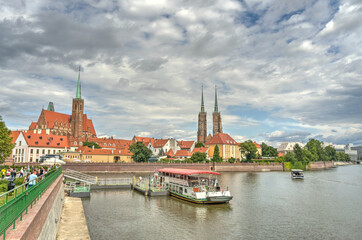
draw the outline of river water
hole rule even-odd
[[[196,205],[168,197],[157,197],[147,198],[138,192],[130,190],[122,190],[92,191],[90,199],[82,199],[91,239],[240,239],[362,239],[362,165],[353,165],[340,167],[328,170],[305,172],[305,180],[292,180],[289,172],[231,173],[222,173],[219,179],[223,186],[228,186],[234,198],[229,204],[215,205]]]

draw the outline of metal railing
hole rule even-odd
[[[132,183],[132,179],[130,178],[109,178],[99,179],[98,177],[96,185],[128,185]]]
[[[95,177],[91,175],[76,171],[68,169],[64,172],[64,176],[71,179],[86,183],[91,184],[95,184],[96,182],[96,177]]]
[[[30,210],[33,206],[40,198],[47,189],[62,173],[62,168],[57,169],[49,172],[43,176],[36,178],[36,184],[26,190],[27,182],[1,195],[0,196],[0,237],[2,234],[4,240],[5,240],[6,236],[6,232],[13,224],[13,229],[15,229],[16,222],[20,217],[20,221],[22,221],[23,214],[27,214],[30,207]]]

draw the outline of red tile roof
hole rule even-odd
[[[181,149],[188,149],[192,148],[192,147],[195,142],[193,141],[178,141],[178,143]]]
[[[150,142],[153,146],[154,144],[154,138],[146,137],[140,137],[134,136],[133,141],[136,142],[143,142],[145,146],[149,146],[148,145]]]
[[[178,150],[175,155],[177,157],[191,157],[192,155],[189,151],[185,150]]]
[[[71,117],[70,115],[56,112],[50,111],[43,109],[44,115],[48,125],[48,128],[52,128],[54,127],[54,123],[57,122],[58,124],[62,123],[63,125],[66,123],[67,123],[69,127],[69,123],[70,124]]]
[[[214,136],[207,142],[206,141],[205,145],[220,144],[234,145],[238,145],[238,143],[231,137],[228,134],[224,133],[219,133]]]
[[[192,152],[192,154],[196,152],[206,153],[208,150],[208,148],[206,147],[201,147],[199,148],[194,148]]]
[[[257,143],[255,141],[253,142],[254,144],[257,148],[261,148],[261,146]]]
[[[29,130],[34,130],[36,128],[37,122],[32,122],[30,126],[29,125]]]
[[[82,142],[82,144],[87,141],[90,142],[96,142],[100,147],[105,148],[110,148],[114,149],[123,148],[128,148],[133,142],[130,140],[117,139],[109,138],[81,138],[75,139],[77,138],[70,137],[70,145],[73,147],[77,147],[81,145],[78,143]],[[77,144],[74,143],[76,142]]]
[[[175,155],[172,149],[170,149],[166,154],[166,156],[174,157]]]
[[[65,124],[69,127],[70,127],[71,121],[71,115],[56,112],[50,111],[43,109],[44,114],[47,124],[50,129],[54,128],[55,122],[64,126]],[[93,123],[91,119],[88,119],[86,114],[84,114],[83,117],[83,131],[86,131],[96,135],[95,129]],[[35,129],[37,122],[34,126],[33,122],[28,129]]]
[[[12,137],[12,143],[15,143],[16,140],[21,132],[22,131],[11,131],[10,137]]]
[[[168,139],[155,139],[154,145],[152,145],[156,148],[160,148],[164,146],[168,141]]]
[[[65,148],[65,147],[69,148],[69,146],[68,137],[66,136],[55,135],[51,134],[46,134],[43,130],[41,134],[35,133],[33,132],[35,131],[25,131],[27,132],[23,132],[24,137],[29,147],[38,147],[59,148]]]

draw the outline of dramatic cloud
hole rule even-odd
[[[352,143],[361,144],[362,112],[361,103],[362,79],[362,28],[360,22],[362,3],[356,0],[316,0],[296,1],[280,0],[276,1],[254,0],[235,1],[229,0],[197,1],[143,1],[139,0],[111,1],[58,1],[40,0],[28,2],[19,0],[9,1],[0,0],[0,113],[11,129],[26,129],[32,121],[37,120],[42,107],[46,107],[49,101],[54,102],[56,111],[71,113],[71,101],[75,94],[78,66],[81,65],[82,95],[85,100],[86,113],[94,122],[98,134],[129,139],[136,135],[185,139],[196,139],[197,125],[197,115],[200,108],[201,87],[203,83],[209,132],[212,128],[212,115],[214,100],[214,86],[218,86],[219,106],[222,116],[224,130],[240,141],[251,138],[257,141],[266,141],[274,145],[284,141],[306,141],[311,137],[341,144]]]

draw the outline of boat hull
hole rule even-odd
[[[183,195],[174,192],[170,192],[171,197],[172,197],[189,202],[197,204],[219,204],[228,203],[232,198],[231,196],[219,197],[211,197],[204,200],[200,200],[196,199]]]

